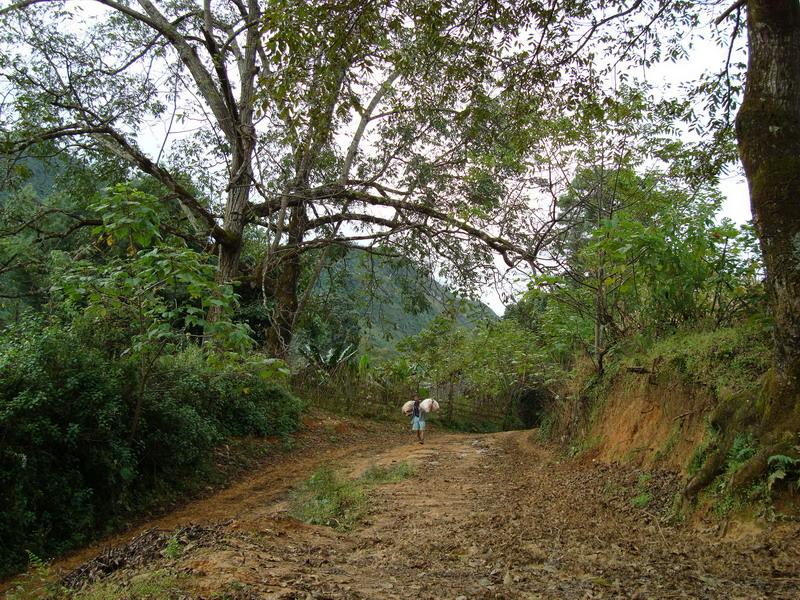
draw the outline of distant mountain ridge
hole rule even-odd
[[[398,340],[415,335],[426,329],[433,319],[450,311],[460,326],[469,329],[482,322],[495,320],[499,318],[487,305],[475,300],[460,298],[435,279],[417,269],[409,261],[370,255],[365,251],[351,248],[345,258],[338,262],[334,272],[325,273],[317,284],[320,294],[329,293],[351,305],[360,329],[360,345],[362,350],[379,356],[393,354]]]
[[[0,172],[4,176],[1,185],[8,184],[10,180],[17,180],[22,183],[22,187],[29,187],[39,199],[49,195],[54,189],[58,178],[66,168],[63,162],[57,158],[40,158],[26,157],[12,162],[8,156],[0,156]],[[0,203],[4,202],[8,197],[12,189],[9,185],[8,189],[0,187]]]

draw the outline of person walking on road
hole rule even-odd
[[[420,444],[424,444],[424,435],[426,423],[425,420],[425,413],[420,406],[420,399],[418,394],[414,394],[414,402],[412,410],[412,417],[411,421],[412,431],[417,431],[417,438]]]

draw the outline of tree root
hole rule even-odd
[[[700,491],[706,487],[724,470],[727,453],[730,447],[730,442],[723,445],[719,445],[706,460],[702,467],[687,483],[684,489],[684,496],[688,499],[694,499]]]

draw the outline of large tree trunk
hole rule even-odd
[[[775,320],[776,367],[783,384],[790,389],[797,389],[800,373],[800,2],[796,0],[748,0],[749,61],[744,99],[736,120],[736,128],[739,150],[749,184],[752,212],[766,267],[768,292]]]
[[[223,227],[228,237],[224,243],[220,243],[218,249],[218,264],[215,279],[219,285],[233,284],[239,273],[240,258],[242,250],[244,229],[247,222],[247,211],[251,185],[250,150],[246,157],[247,163],[242,167],[241,160],[234,160],[232,165],[240,167],[233,173],[239,173],[230,183],[223,221]],[[209,321],[217,321],[221,315],[222,308],[218,306],[212,306],[208,314]]]
[[[266,333],[266,341],[269,352],[276,357],[283,358],[287,357],[293,334],[298,307],[298,287],[301,270],[300,253],[297,249],[302,242],[307,222],[306,207],[302,205],[292,209],[289,221],[287,248],[279,251],[280,256],[273,294],[275,305],[271,324]]]
[[[276,279],[274,294],[275,308],[273,312],[273,319],[266,332],[266,342],[268,350],[272,356],[285,359],[288,354],[289,348],[293,335],[293,322],[297,307],[297,289],[300,271],[300,258],[298,254],[293,252],[281,260],[279,273]]]
[[[225,208],[223,227],[230,236],[230,241],[219,246],[219,261],[217,275],[217,281],[222,284],[232,282],[238,273],[239,263],[242,247],[242,238],[246,221],[246,217],[251,179],[250,175],[251,170],[245,167],[237,178],[231,181]]]
[[[236,174],[229,184],[229,190],[223,220],[223,227],[228,237],[225,242],[219,244],[218,255],[218,266],[216,274],[216,280],[219,285],[233,284],[239,273],[239,267],[243,241],[243,234],[246,223],[251,181],[252,170],[250,166],[251,150],[246,148],[244,157],[236,157],[232,162],[232,172]],[[214,305],[209,311],[208,320],[214,321],[220,318],[221,308]]]

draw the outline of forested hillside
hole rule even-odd
[[[393,259],[372,256],[358,249],[350,249],[342,260],[327,267],[320,277],[315,293],[318,310],[324,311],[326,316],[318,319],[318,327],[322,330],[335,324],[348,324],[355,329],[352,333],[340,330],[328,333],[328,345],[347,341],[376,359],[389,358],[396,354],[396,344],[405,338],[419,334],[439,315],[451,315],[462,328],[473,329],[479,324],[499,318],[487,306],[478,301],[459,298],[445,287],[404,259]],[[310,331],[301,337],[312,337]],[[305,329],[313,328],[310,323]]]
[[[262,502],[288,502],[287,518],[346,531],[368,526],[366,500],[379,483],[396,484],[423,469],[449,464],[468,485],[467,469],[498,469],[479,485],[510,488],[491,496],[498,522],[530,524],[517,493],[547,471],[574,492],[568,469],[599,468],[605,491],[575,503],[587,514],[609,515],[619,480],[663,541],[662,527],[684,528],[673,539],[687,540],[698,522],[716,522],[723,536],[731,521],[757,521],[767,542],[777,524],[800,517],[800,90],[800,4],[799,0],[681,2],[605,0],[571,2],[218,0],[202,3],[147,0],[0,0],[0,577],[32,568],[50,581],[45,562],[203,495],[248,475]],[[413,464],[335,472],[322,457],[370,454],[359,427],[391,457],[404,402],[416,396],[436,398],[441,409],[427,416],[446,456],[417,451]],[[442,555],[436,580],[446,593],[526,593],[526,566],[493,558],[490,538],[477,534],[458,559],[487,571],[472,588],[451,588]],[[278,514],[238,496],[225,523],[152,534],[147,557],[178,561],[182,551],[243,515],[253,523]],[[540,496],[559,533],[547,555],[547,588],[633,595],[636,590],[602,571],[561,588],[551,579],[570,500],[551,489]],[[763,580],[706,583],[705,591],[787,590],[778,566]],[[739,176],[747,181],[752,221],[732,217],[731,204],[747,202],[724,185]],[[274,465],[296,454],[317,470],[304,481]],[[402,537],[374,534],[383,556],[404,556]],[[85,598],[68,576],[47,593],[52,597]],[[479,527],[471,507],[437,530]],[[568,462],[564,468],[526,472],[536,457],[555,461],[555,452]],[[528,428],[536,433],[468,438],[445,431],[484,433]],[[495,293],[507,307],[501,318],[476,299]],[[424,469],[426,485],[456,485],[442,473]],[[642,583],[642,596],[677,587],[661,580]],[[424,443],[424,415],[416,414],[417,442]],[[586,540],[572,538],[588,570]],[[219,586],[200,592],[198,597],[227,597]],[[603,567],[627,579],[615,558]],[[426,537],[426,551],[448,553]],[[163,597],[193,597],[171,588]],[[379,589],[362,580],[363,596]],[[304,582],[294,592],[316,592]]]

